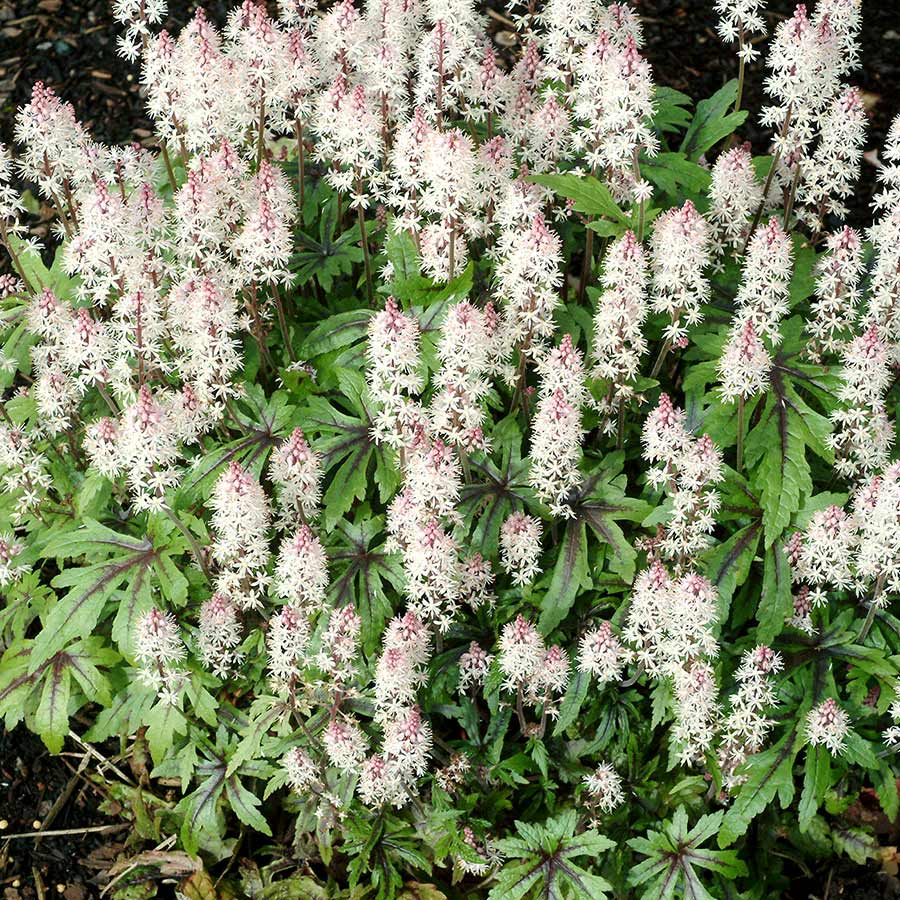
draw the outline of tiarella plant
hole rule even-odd
[[[877,843],[847,810],[869,788],[889,819],[898,817],[900,520],[900,462],[895,460],[900,362],[900,117],[882,148],[873,226],[862,233],[844,223],[864,147],[865,112],[850,79],[858,62],[859,2],[821,0],[776,26],[761,71],[754,64],[766,22],[760,0],[719,0],[720,36],[737,49],[736,78],[700,102],[654,84],[637,13],[628,4],[549,0],[543,8],[512,6],[517,52],[494,52],[482,13],[468,0],[341,0],[323,13],[305,0],[281,1],[277,19],[251,0],[235,7],[221,31],[200,10],[178,36],[159,30],[165,3],[115,0],[123,56],[136,60],[157,136],[153,149],[97,145],[66,102],[40,83],[17,116],[16,147],[0,152],[0,240],[10,259],[1,287],[0,709],[8,729],[23,721],[56,753],[73,737],[153,760],[140,786],[121,778],[115,793],[134,825],[134,848],[165,833],[233,888],[253,895],[284,878],[298,897],[774,897],[785,888],[791,856],[876,855]],[[761,157],[742,139],[744,82],[764,76],[769,105],[753,115],[773,136]],[[58,214],[47,245],[28,235],[19,179],[32,183]],[[231,870],[236,854],[254,857],[254,878]]]

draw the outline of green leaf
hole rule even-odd
[[[641,522],[651,509],[646,502],[626,496],[626,476],[621,472],[624,462],[624,453],[616,452],[605,457],[603,463],[581,486],[571,501],[574,520],[584,521],[606,549],[606,558],[609,569],[628,584],[633,580],[637,555],[632,541],[626,537],[618,523],[620,521]]]
[[[881,848],[879,842],[871,835],[859,828],[833,828],[832,837],[836,851],[845,853],[858,865],[864,865],[868,860],[881,858]]]
[[[298,352],[299,357],[304,360],[310,360],[325,353],[350,346],[365,339],[373,313],[371,309],[356,309],[331,316],[312,330],[306,337]]]
[[[807,749],[805,767],[804,782],[798,809],[798,822],[800,833],[806,833],[819,807],[824,800],[826,791],[830,787],[831,773],[831,759],[830,752],[822,745],[814,746],[810,745]]]
[[[809,408],[791,385],[788,370],[777,362],[770,373],[771,387],[760,420],[748,434],[745,447],[747,464],[753,469],[752,484],[761,500],[766,548],[778,539],[804,501],[812,492],[811,468],[805,452],[808,447],[828,461],[828,451],[824,441],[827,437],[828,421]],[[819,430],[818,418],[823,420],[824,433]]]
[[[782,631],[793,610],[793,600],[791,588],[791,574],[782,544],[775,541],[766,551],[765,556],[763,582],[757,613],[758,625],[756,631],[756,639],[759,643],[770,644]]]
[[[34,728],[52,754],[59,753],[62,749],[65,738],[69,730],[69,715],[68,708],[70,695],[71,671],[61,653],[47,667],[39,704],[34,717]]]
[[[231,776],[246,763],[259,757],[262,741],[269,731],[279,720],[283,713],[283,708],[278,705],[273,705],[268,697],[259,697],[251,707],[250,721],[242,730],[241,738],[228,763],[226,775]]]
[[[273,835],[271,829],[259,811],[261,801],[243,786],[237,776],[233,775],[225,780],[225,795],[234,813],[241,822],[269,836]]]
[[[392,279],[386,289],[392,295],[407,306],[416,306],[422,311],[441,310],[444,305],[464,299],[471,292],[474,276],[474,266],[472,261],[451,281],[445,284],[438,284],[422,274],[416,246],[408,231],[390,232],[386,242],[386,255],[392,266]],[[429,331],[428,322],[421,322],[423,332]]]
[[[175,734],[187,734],[187,721],[179,709],[168,702],[158,701],[150,711],[145,722],[147,729],[146,736],[153,761],[158,764],[163,760],[174,745]]]
[[[846,734],[844,756],[849,763],[857,765],[868,770],[876,770],[879,766],[879,762],[870,742],[866,740],[856,732],[851,730]]]
[[[572,174],[531,175],[529,181],[551,188],[558,195],[573,200],[575,211],[594,216],[603,216],[621,223],[629,222],[629,218],[615,202],[607,186],[592,176],[580,176]]]
[[[719,847],[727,847],[745,833],[751,821],[769,806],[777,793],[781,799],[782,807],[787,805],[794,793],[793,772],[793,763],[802,740],[795,725],[771,748],[750,758],[746,766],[749,776],[738,792],[732,805],[725,814],[718,837]]]
[[[114,638],[125,656],[131,658],[130,645],[135,617],[140,611],[149,608],[149,578],[151,569],[157,558],[157,552],[149,540],[120,534],[89,519],[84,525],[62,534],[49,543],[44,550],[45,557],[104,557],[104,561],[81,567],[69,568],[63,567],[52,583],[54,587],[69,587],[65,596],[55,601],[43,619],[43,628],[36,638],[31,657],[32,669],[40,665],[78,636],[90,634],[94,629],[106,604],[121,586],[125,584],[125,592],[120,601],[114,626]]]
[[[347,412],[333,402],[322,397],[311,397],[304,426],[310,432],[318,435],[317,450],[322,453],[323,469],[331,475],[323,497],[325,530],[333,528],[338,520],[350,510],[356,501],[364,499],[369,481],[370,464],[373,458],[382,459],[384,452],[383,447],[375,445],[372,435],[374,413],[370,407],[363,377],[360,373],[341,368],[336,370],[343,395],[339,400],[350,408]]]
[[[748,577],[758,544],[761,532],[760,522],[754,522],[735,533],[726,541],[709,551],[705,554],[708,576],[718,592],[719,622],[727,622],[731,599],[736,588],[742,585]]]
[[[31,369],[31,359],[30,355],[31,347],[38,341],[38,337],[27,329],[27,323],[24,319],[11,329],[2,346],[2,355],[7,360],[12,361],[15,365],[9,369],[4,368],[0,373],[0,387],[8,388],[12,386],[17,377],[17,373],[28,373]],[[11,317],[4,316],[0,321],[0,333],[5,332]],[[20,307],[18,312],[19,316],[24,308]]]
[[[381,637],[384,625],[393,612],[386,586],[400,592],[404,584],[404,574],[395,554],[387,554],[383,540],[377,540],[382,535],[383,521],[381,517],[365,517],[357,524],[341,520],[335,529],[340,541],[330,553],[333,575],[330,593],[333,605],[339,607],[352,604],[361,618],[361,635],[363,647],[369,652],[374,651]]]
[[[897,778],[891,765],[883,760],[879,760],[879,766],[877,772],[873,773],[873,783],[883,811],[890,821],[895,822],[900,812],[900,796],[898,796]]]
[[[584,521],[570,520],[567,524],[558,551],[557,560],[550,585],[541,603],[542,612],[539,622],[539,630],[545,635],[549,635],[566,617],[581,589],[590,585],[586,530]]]
[[[539,886],[539,896],[545,900],[603,900],[611,887],[604,879],[588,871],[573,861],[581,856],[596,859],[598,855],[614,847],[615,843],[591,829],[575,835],[577,816],[573,810],[567,810],[542,825],[516,822],[518,836],[501,840],[497,844],[509,859],[496,876],[496,882],[488,896],[488,900],[518,900]]]
[[[198,774],[202,779],[196,790],[182,799],[176,809],[184,814],[181,831],[181,839],[187,850],[193,853],[202,845],[206,843],[215,842],[224,826],[224,818],[218,808],[218,802],[224,791],[225,779],[225,761],[216,760],[212,762],[203,762],[198,767]]]
[[[8,239],[17,256],[24,274],[36,292],[46,288],[51,289],[57,297],[63,300],[73,299],[78,282],[66,274],[64,266],[64,247],[58,247],[51,268],[47,269],[39,253],[29,247],[21,238],[14,234],[9,234]]]
[[[303,285],[314,277],[325,291],[330,291],[335,278],[352,275],[354,266],[363,261],[360,227],[357,223],[334,239],[334,230],[338,226],[337,208],[338,200],[336,195],[332,195],[324,204],[320,219],[320,232],[318,241],[308,233],[296,232],[298,244],[302,249],[291,258],[290,267],[296,274],[297,283]]]
[[[693,104],[689,96],[670,87],[661,86],[654,89],[654,108],[653,123],[658,132],[665,133],[680,131],[688,126],[691,118],[687,108]]]
[[[694,195],[708,191],[711,181],[711,176],[708,170],[685,158],[684,153],[662,152],[654,157],[640,160],[640,172],[643,177],[671,196],[677,196],[681,187]]]
[[[763,518],[767,548],[778,539],[790,521],[792,514],[800,508],[802,495],[812,490],[810,468],[805,456],[805,446],[799,424],[792,412],[772,396],[768,400],[762,421],[751,434],[747,441],[748,453],[759,462],[753,484],[759,489],[763,510]],[[764,443],[764,447],[758,456],[755,449]]]
[[[328,890],[311,877],[305,875],[299,876],[295,875],[278,881],[265,887],[257,894],[253,895],[257,900],[332,900]]]
[[[589,673],[582,671],[579,667],[569,682],[566,693],[562,701],[553,733],[554,738],[561,735],[576,719],[586,698],[591,679]]]
[[[736,112],[728,112],[733,106],[737,97],[738,83],[736,79],[732,79],[716,92],[713,96],[698,103],[695,114],[686,133],[680,149],[689,159],[696,160],[722,139],[733,133],[746,119],[748,114],[746,110]]]
[[[135,679],[127,684],[125,688],[115,693],[109,706],[99,712],[92,726],[84,735],[86,740],[94,742],[103,742],[113,735],[126,736],[134,734],[145,722],[156,699],[156,692],[151,688],[145,686]]]
[[[110,666],[122,660],[120,655],[110,648],[104,646],[104,638],[95,637],[74,643],[68,651],[60,655],[83,693],[87,701],[98,703],[105,706],[112,702],[109,680],[100,671],[98,666]]]
[[[703,848],[702,844],[718,833],[725,811],[702,816],[692,829],[688,830],[688,815],[684,806],[679,806],[671,820],[663,823],[663,832],[648,831],[646,837],[628,840],[629,847],[648,858],[632,868],[628,880],[633,886],[647,885],[641,894],[642,898],[674,897],[679,887],[686,898],[713,898],[695,871],[695,866],[729,880],[748,873],[746,867],[735,852]]]

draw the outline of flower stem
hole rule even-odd
[[[300,119],[295,119],[295,131],[297,143],[298,155],[298,185],[299,197],[300,219],[301,229],[303,222],[303,211],[305,196],[305,166],[302,124]]]
[[[207,580],[212,582],[212,576],[204,555],[198,543],[195,538],[186,526],[172,509],[167,504],[163,504],[162,509],[164,513],[176,526],[188,542],[194,557]]]
[[[798,163],[795,168],[789,193],[785,204],[784,217],[784,226],[785,230],[789,230],[789,221],[793,211],[796,194],[801,174],[801,165]]]
[[[737,94],[733,111],[736,113],[740,110],[742,99],[745,77],[745,72],[746,64],[744,56],[744,36],[743,23],[739,21],[739,66]]]
[[[517,686],[516,710],[518,719],[523,736],[526,734],[527,728],[527,723],[524,714],[524,697],[521,681]]]
[[[592,260],[593,246],[593,239],[594,233],[591,229],[587,229],[585,247],[584,259],[581,276],[578,289],[578,298],[579,302],[583,301],[588,280],[590,276]]]
[[[757,209],[752,223],[741,251],[741,256],[745,255],[750,241],[761,219],[762,215],[781,156],[781,148],[779,147],[774,156],[764,185],[763,194]],[[781,139],[786,137],[792,117],[792,106],[788,106],[786,116],[780,134]]]
[[[296,362],[296,356],[290,338],[283,305],[282,299],[276,282],[273,281],[271,286],[275,302],[280,331],[291,362]]]
[[[265,144],[265,96],[263,92],[260,97],[258,126],[259,130],[257,153],[257,171],[260,167],[263,159]]]
[[[657,357],[651,370],[649,377],[654,379],[658,375],[671,348],[671,340],[666,339],[661,346]]]
[[[872,626],[877,609],[879,605],[879,600],[884,588],[885,576],[883,572],[877,578],[872,597],[866,618],[856,640],[856,643],[862,643],[867,636]]]
[[[367,236],[364,211],[361,205],[357,207],[358,219],[360,227],[362,247],[363,251],[368,300],[370,308],[374,308],[375,304],[373,279],[368,241]],[[359,185],[360,195],[362,195],[362,184],[360,178]]]

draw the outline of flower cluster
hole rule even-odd
[[[736,312],[719,364],[722,395],[728,402],[738,398],[745,400],[762,390],[767,383],[772,362],[769,350],[780,344],[780,323],[788,311],[789,288],[792,271],[792,249],[790,236],[785,232],[776,219],[772,219],[766,226],[757,230],[750,239],[744,270],[744,278],[735,300]]]
[[[723,478],[721,454],[706,434],[696,438],[687,430],[685,412],[675,408],[667,394],[661,394],[657,407],[646,419],[642,434],[644,457],[655,465],[648,473],[648,480],[655,487],[662,487],[671,497],[671,511],[660,536],[654,543],[655,550],[681,566],[708,545],[719,504],[719,495],[714,486]]]
[[[652,304],[654,311],[667,314],[671,320],[664,333],[668,341],[675,346],[686,346],[687,329],[698,324],[702,319],[702,306],[707,302],[711,290],[706,271],[713,259],[713,250],[711,228],[689,199],[681,208],[672,208],[657,219],[651,240]]]
[[[710,221],[715,227],[720,252],[729,247],[736,250],[740,249],[749,237],[752,218],[763,203],[763,191],[754,169],[749,144],[743,144],[723,153],[718,157],[712,169],[710,195],[711,204]]]
[[[179,665],[186,656],[186,649],[174,617],[153,607],[136,622],[134,637],[134,656],[140,664],[140,674],[142,682],[157,692],[161,701],[172,706],[179,705],[186,675]]]
[[[839,755],[844,752],[846,745],[846,738],[849,728],[849,716],[837,703],[834,699],[829,698],[810,710],[806,718],[806,734],[811,746],[825,746],[833,755]]]
[[[746,778],[740,769],[750,755],[759,752],[774,723],[765,713],[776,705],[775,688],[772,677],[781,671],[783,664],[780,654],[766,646],[762,645],[745,652],[735,676],[738,684],[737,689],[730,699],[729,711],[722,724],[722,740],[716,754],[723,776],[723,788],[732,793]]]
[[[212,527],[215,539],[210,554],[219,567],[216,581],[217,589],[230,597],[242,609],[259,607],[261,594],[268,584],[267,566],[269,558],[268,535],[271,517],[269,503],[259,482],[237,462],[232,461],[216,482],[212,498],[213,508]]]
[[[588,797],[590,807],[600,813],[609,813],[619,806],[624,802],[624,794],[621,777],[609,763],[601,763],[595,770],[584,777],[582,782]]]
[[[504,690],[516,692],[521,726],[527,730],[521,711],[522,703],[542,707],[542,721],[548,716],[553,717],[559,712],[554,701],[566,690],[569,676],[569,662],[565,651],[555,645],[548,648],[535,626],[520,615],[504,627],[500,636],[498,660],[500,670],[504,677]]]
[[[537,411],[533,425],[530,482],[538,497],[549,506],[554,515],[567,516],[572,514],[568,500],[571,493],[582,481],[577,467],[581,457],[581,406],[588,400],[582,354],[573,344],[570,336],[566,335],[558,347],[546,352],[538,362],[538,369],[541,379]]]
[[[624,408],[634,395],[633,383],[639,375],[640,362],[647,349],[643,328],[647,315],[647,287],[649,278],[644,250],[634,233],[629,230],[609,247],[605,259],[602,279],[603,291],[599,298],[594,320],[593,356],[595,361],[593,376],[610,382],[607,393],[600,405],[604,430],[610,432],[615,428],[618,416],[624,414]]]

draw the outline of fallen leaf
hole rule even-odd
[[[180,851],[146,851],[134,856],[121,860],[108,870],[108,874],[112,877],[128,869],[140,866],[145,866],[158,868],[161,876],[178,877],[193,876],[203,872],[203,866],[202,861]]]

